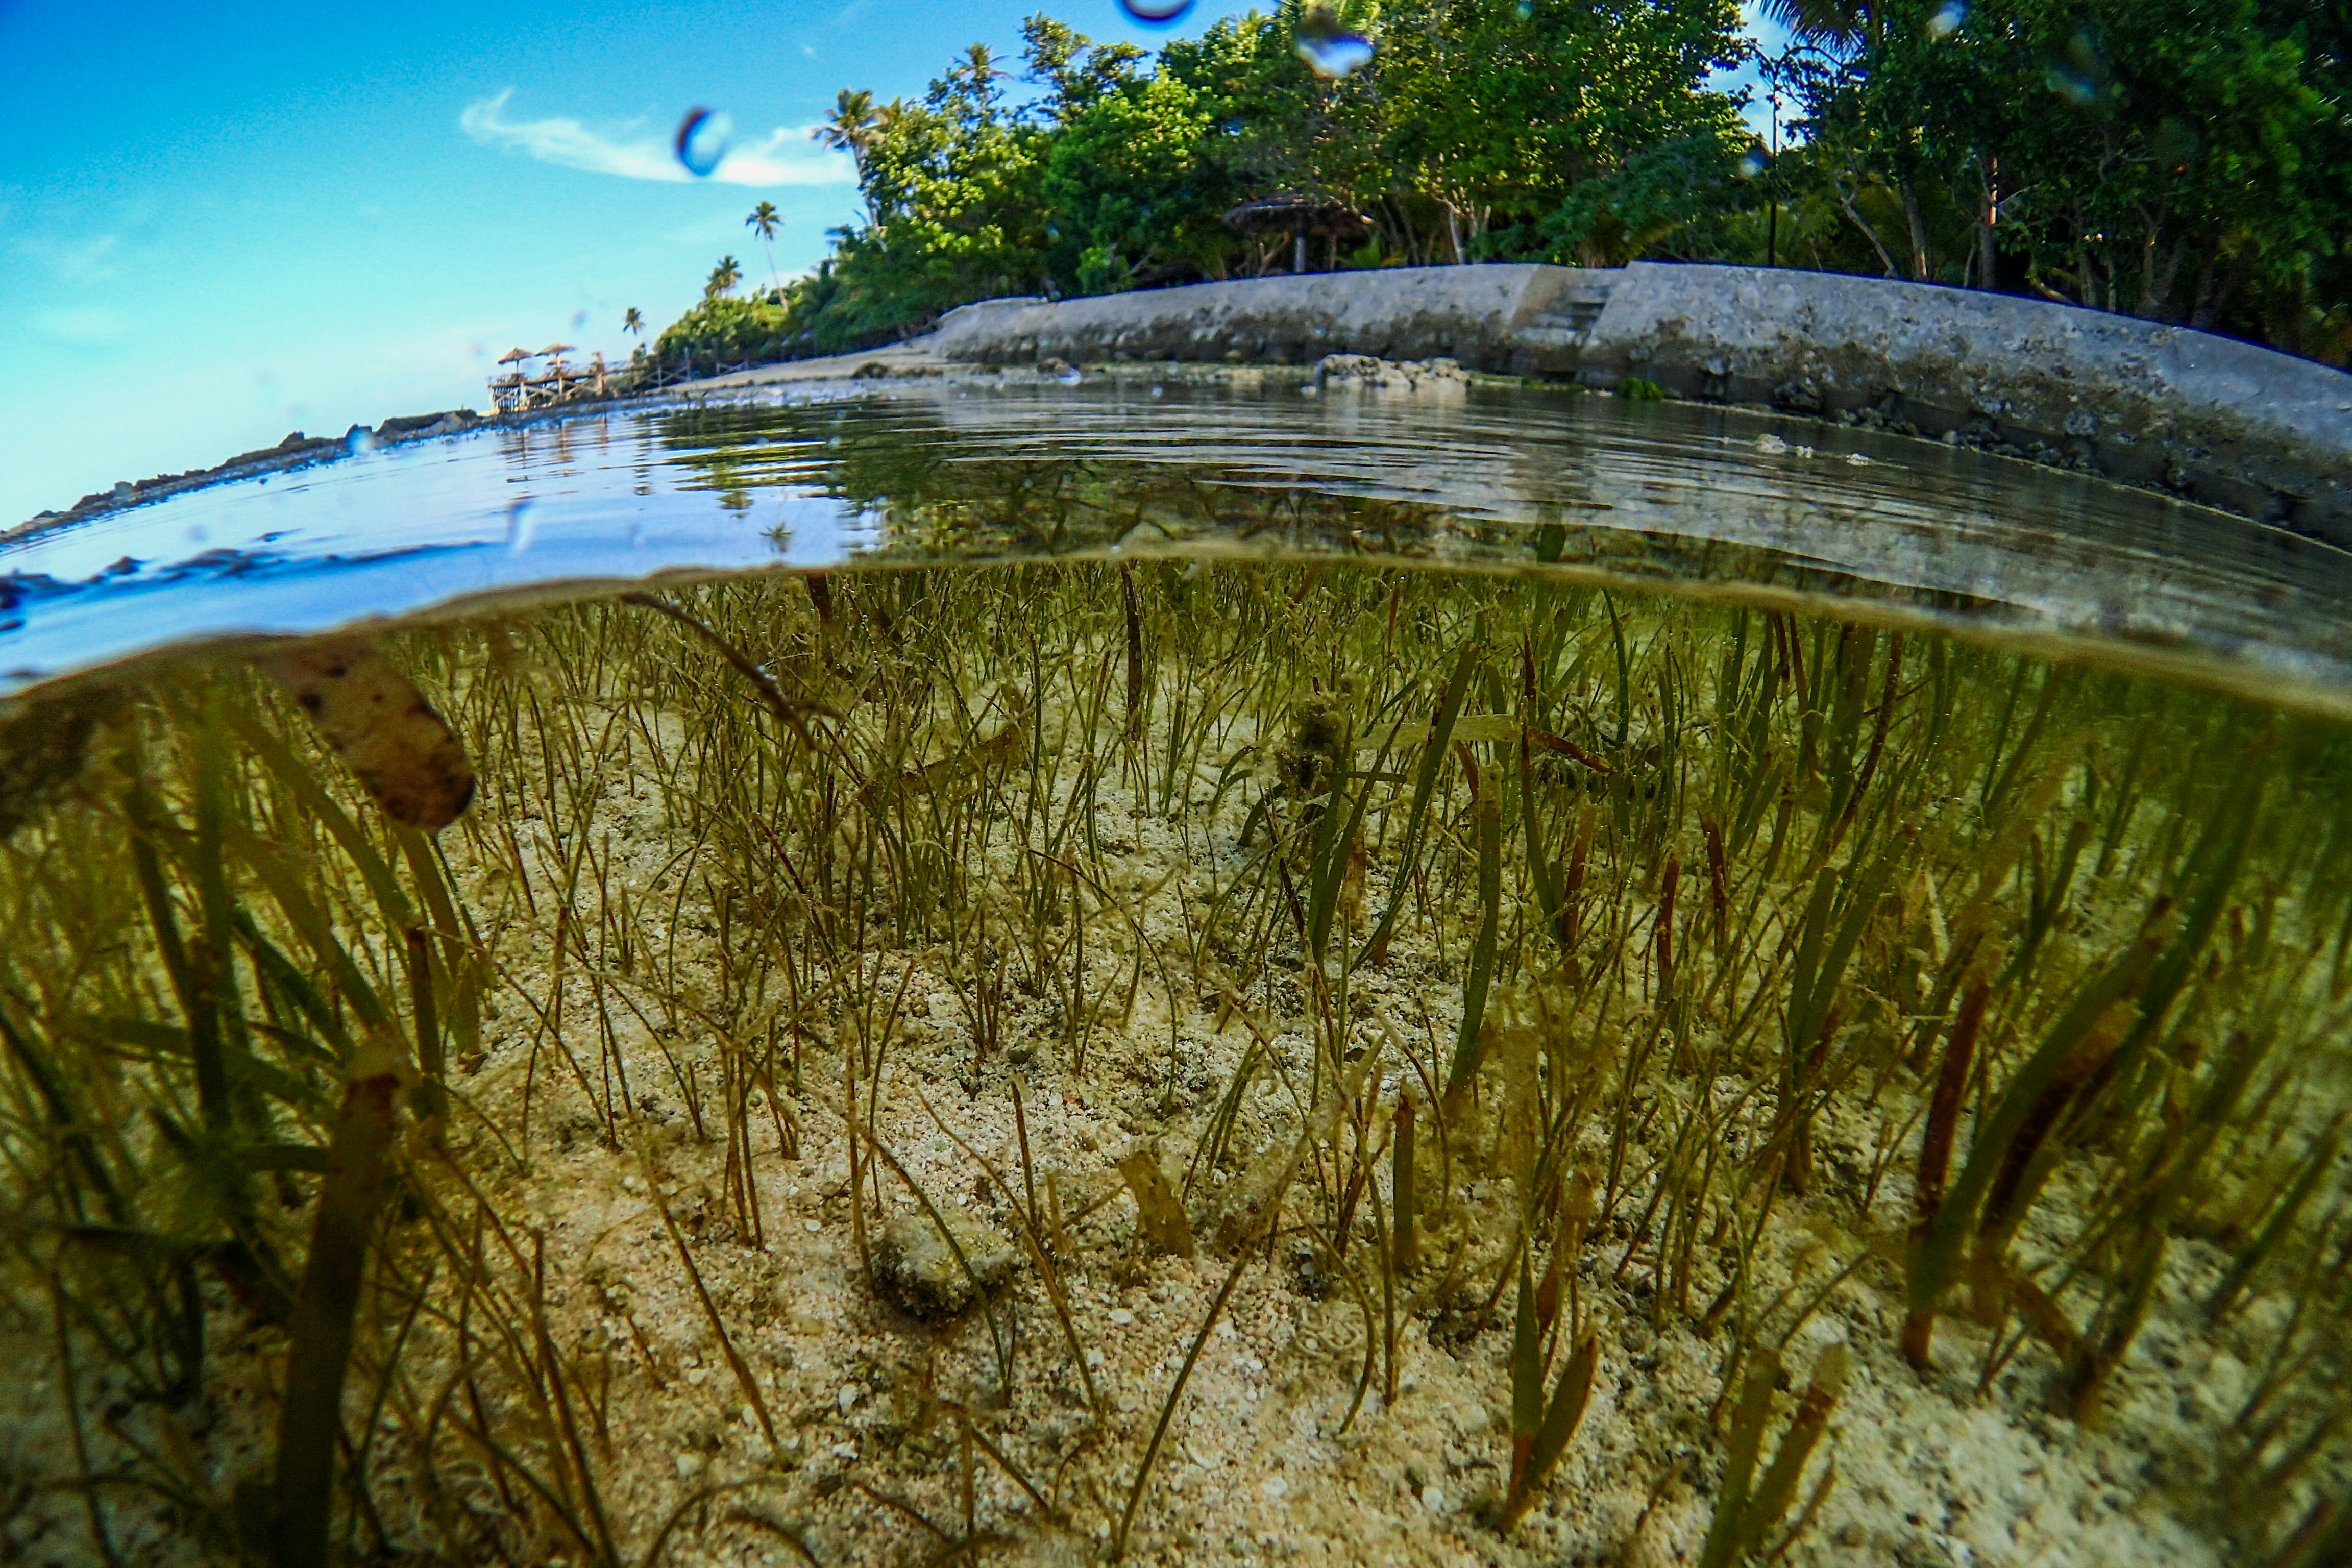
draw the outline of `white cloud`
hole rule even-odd
[[[105,281],[116,274],[124,235],[111,232],[70,241],[48,237],[28,237],[20,241],[16,248],[42,265],[58,282],[79,285]]]
[[[89,348],[108,346],[127,340],[132,332],[132,322],[121,311],[101,307],[88,307],[37,310],[28,318],[28,325],[36,336],[73,347]]]
[[[523,153],[537,160],[580,171],[667,183],[690,183],[695,179],[675,157],[669,137],[636,120],[604,132],[568,117],[511,121],[503,113],[513,89],[469,105],[460,116],[459,127],[479,145]],[[810,140],[809,127],[777,127],[761,139],[741,142],[730,151],[709,177],[711,182],[747,186],[818,186],[855,183],[855,166],[845,154],[825,150]]]

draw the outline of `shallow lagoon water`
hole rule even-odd
[[[2284,685],[2321,702],[2352,684],[2352,636],[2337,610],[2352,591],[2352,554],[2209,510],[2020,461],[1772,416],[1480,384],[1454,397],[1305,396],[1293,377],[1233,384],[1141,374],[1063,390],[978,374],[883,394],[824,392],[541,421],[385,449],[271,477],[220,484],[1,546],[0,680],[16,686],[180,640],[315,631],[479,595],[674,573],[1128,550],[1333,551],[1487,568],[1555,562],[1692,588],[1824,593],[1848,603],[2167,657],[2273,694]],[[892,507],[965,501],[955,526],[894,530]],[[1024,519],[1076,481],[1084,501],[1039,528]]]
[[[1474,388],[1452,403],[1130,383],[1051,395],[975,381],[880,398],[649,411],[488,433],[183,497],[22,547],[9,663],[47,675],[173,645],[172,655],[34,691],[0,717],[0,992],[9,1204],[9,1547],[33,1562],[223,1560],[323,1539],[336,1554],[582,1561],[1273,1560],[2318,1564],[2346,1542],[2347,981],[2352,983],[2352,844],[2332,552],[2159,499],[1936,447],[1747,416]],[[304,645],[250,637],[410,619]]]

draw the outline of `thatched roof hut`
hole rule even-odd
[[[1307,271],[1307,238],[1310,234],[1328,237],[1334,255],[1339,243],[1360,243],[1373,234],[1372,220],[1342,202],[1297,193],[1280,193],[1237,205],[1222,216],[1225,225],[1239,233],[1258,236],[1287,233],[1294,237],[1294,272]]]

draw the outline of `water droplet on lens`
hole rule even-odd
[[[1521,20],[1532,19],[1535,8],[1532,0],[1519,0],[1515,8],[1517,16]]]
[[[1374,44],[1358,34],[1341,32],[1327,37],[1300,36],[1297,42],[1297,53],[1318,75],[1328,79],[1344,79],[1371,61],[1375,54]]]
[[[1305,6],[1297,26],[1296,51],[1300,58],[1318,75],[1328,79],[1343,79],[1370,62],[1376,50],[1370,39],[1344,28],[1334,7],[1321,0]]]
[[[582,329],[586,325],[588,319],[588,311],[584,309],[575,310],[571,320],[572,328],[576,331]]]
[[[1150,389],[1149,396],[1155,399],[1160,398],[1163,395],[1163,387],[1158,384],[1154,384]]]
[[[2092,28],[2078,29],[2068,43],[2065,58],[2052,63],[2045,79],[2051,90],[2078,106],[2091,107],[2106,95],[2109,74],[2102,39]]]
[[[376,449],[379,444],[373,434],[363,426],[354,425],[347,433],[344,443],[348,453],[353,457],[364,455]]]
[[[729,152],[733,132],[732,121],[726,114],[698,106],[689,110],[680,122],[673,138],[676,153],[682,165],[698,177],[709,177],[715,170]]]
[[[1740,157],[1736,166],[1736,173],[1741,180],[1752,180],[1761,177],[1770,167],[1769,156],[1762,147],[1752,147]]]
[[[1926,31],[1930,38],[1942,38],[1956,31],[1965,23],[1968,13],[1967,0],[1945,0],[1927,20]]]
[[[1083,379],[1082,373],[1075,366],[1063,370],[1055,378],[1062,385],[1072,386],[1079,384]]]
[[[2053,65],[2047,73],[2046,83],[2049,89],[2078,106],[2088,106],[2096,101],[2099,89],[2088,78],[2060,66]]]
[[[1181,19],[1192,9],[1194,0],[1119,0],[1121,9],[1130,19],[1147,26],[1170,26]]]
[[[527,499],[520,499],[510,503],[507,510],[507,547],[509,554],[520,555],[530,547],[535,525],[533,502]]]

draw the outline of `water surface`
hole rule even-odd
[[[976,375],[880,390],[800,389],[708,405],[627,409],[481,430],[190,491],[0,548],[0,691],[172,644],[232,635],[302,633],[499,593],[776,566],[1161,550],[1337,552],[1486,567],[1554,563],[1689,588],[1828,594],[1857,605],[2184,658],[2223,680],[2326,704],[2352,673],[2352,640],[2337,611],[2352,589],[2352,555],[2212,510],[2089,478],[1930,443],[1748,412],[1633,403],[1553,389],[1475,386],[1458,398],[1305,395],[1290,378],[1205,384],[1136,377],[1063,388]]]

